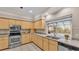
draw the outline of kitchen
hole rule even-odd
[[[78,22],[79,16],[78,17],[79,13],[79,8],[71,7],[0,7],[0,50],[3,51],[79,51],[79,33],[78,35],[79,30],[79,26]]]

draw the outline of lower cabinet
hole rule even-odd
[[[44,51],[48,51],[48,39],[47,38],[43,38],[43,49]]]
[[[37,36],[37,44],[42,50],[43,46],[43,38],[41,36]]]
[[[38,44],[37,41],[37,35],[33,35],[35,34],[31,35],[31,38],[32,42],[36,43],[34,44]]]
[[[57,51],[58,49],[58,42],[57,42],[53,40],[49,40],[49,46],[48,50],[51,51]]]
[[[0,50],[8,48],[8,37],[3,37],[5,38],[0,38]]]
[[[58,46],[58,42],[44,37],[38,36],[40,35],[30,34],[23,34],[22,37],[22,44],[24,44],[32,41],[33,42],[38,46],[45,51],[57,51],[58,49],[57,50]]]
[[[28,43],[31,41],[30,38],[30,34],[22,34],[22,39],[21,43],[23,44]]]
[[[57,50],[58,46],[58,42],[44,37],[42,37],[38,35],[32,34],[32,37],[31,35],[32,39],[31,37],[32,40],[35,44],[45,51],[57,51],[58,49]]]

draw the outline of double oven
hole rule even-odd
[[[10,27],[9,31],[10,29],[9,38],[9,48],[13,48],[17,47],[21,45],[21,26],[19,25],[14,25],[10,26]]]

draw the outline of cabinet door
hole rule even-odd
[[[24,44],[26,43],[26,36],[27,35],[23,34],[22,35],[21,43]]]
[[[17,20],[9,20],[9,25],[15,25],[15,21]]]
[[[35,35],[33,34],[30,35],[31,41],[33,41],[35,44]]]
[[[49,51],[57,51],[58,49],[58,43],[56,41],[50,40],[49,41]]]
[[[6,36],[4,40],[4,38],[0,38],[0,50],[8,48],[8,38]]]
[[[43,49],[44,51],[48,51],[48,39],[44,38],[43,39]]]
[[[29,43],[30,42],[30,38],[29,34],[22,34],[22,42],[21,40],[22,44]]]
[[[22,21],[22,25],[23,29],[31,29],[33,24],[32,22],[24,21]]]
[[[28,34],[26,34],[26,43],[27,43],[31,42],[30,37],[30,35]]]
[[[34,23],[34,28],[37,29],[44,29],[45,27],[45,21],[41,19],[42,20],[39,20],[35,22]]]
[[[40,48],[43,48],[43,43],[42,38],[43,37],[39,36],[38,35],[37,44]]]
[[[27,23],[27,27],[25,28],[29,29],[32,29],[32,24],[33,26],[32,22],[25,22]]]
[[[0,29],[9,29],[9,21],[6,19],[0,19]]]
[[[17,20],[15,21],[16,25],[20,25],[21,26],[22,25],[22,21],[21,20]]]
[[[37,46],[38,42],[37,39],[38,39],[37,35],[35,35],[33,41]]]
[[[34,25],[35,29],[40,29],[41,24],[39,20],[37,21],[36,21]]]

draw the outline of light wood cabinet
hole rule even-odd
[[[44,51],[48,51],[48,39],[47,38],[43,38],[43,49]]]
[[[15,23],[16,25],[20,25],[21,26],[22,25],[22,21],[20,20],[16,20]]]
[[[42,18],[41,20],[35,21],[34,24],[34,28],[37,29],[45,29],[45,22]]]
[[[37,35],[35,35],[33,41],[37,46],[38,44],[38,39]]]
[[[33,23],[31,22],[26,21],[22,21],[22,28],[25,29],[32,29],[33,25]]]
[[[34,27],[36,28],[34,29],[40,29],[41,27],[41,20],[37,20],[39,21],[35,21]]]
[[[53,40],[49,40],[49,51],[57,51],[58,49],[58,42],[57,42]]]
[[[34,34],[30,34],[31,40],[31,41],[35,43],[35,38],[36,38]]]
[[[44,51],[57,51],[58,50],[58,42],[53,40],[49,40],[48,38],[45,38],[35,34],[29,34],[29,35],[26,34],[26,35],[23,35],[22,42],[24,45],[25,43],[31,42],[31,41],[34,42],[37,46],[39,46],[41,49],[43,49]],[[29,35],[30,35],[30,39],[29,39]],[[27,35],[27,36],[26,36]]]
[[[5,37],[0,38],[0,50],[8,48],[8,37],[7,37],[3,36]]]
[[[32,29],[33,25],[33,23],[31,22],[26,22],[27,24],[27,29]]]
[[[24,21],[22,21],[22,29],[26,29],[26,22]]]
[[[21,41],[22,44],[29,43],[30,41],[30,35],[28,34],[22,34]]]
[[[45,29],[45,20],[43,18],[41,21],[41,28],[44,29]]]
[[[43,46],[43,41],[41,36],[37,36],[37,44],[42,50]]]
[[[6,19],[0,19],[0,29],[9,29],[9,21]]]
[[[9,20],[9,25],[15,25],[16,23],[15,24],[16,20]]]

